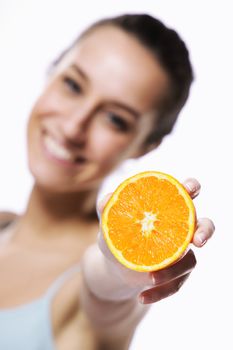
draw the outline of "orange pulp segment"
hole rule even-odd
[[[104,237],[109,248],[113,255],[125,266],[133,270],[146,272],[159,270],[168,266],[181,257],[185,252],[192,239],[195,230],[196,214],[194,205],[190,196],[182,184],[181,184],[172,176],[161,172],[153,171],[146,171],[133,176],[127,179],[121,183],[111,196],[102,213],[102,228]]]

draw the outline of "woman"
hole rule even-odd
[[[103,241],[101,233],[96,244],[99,223],[96,211],[96,199],[99,187],[105,176],[127,158],[136,158],[157,147],[165,135],[171,131],[179,113],[187,98],[193,77],[187,49],[177,34],[149,15],[126,15],[100,21],[87,29],[69,49],[65,51],[53,65],[46,86],[31,113],[28,125],[28,157],[30,170],[35,180],[26,210],[20,217],[5,213],[1,213],[2,232],[1,236],[0,293],[0,348],[10,350],[91,349],[127,349],[135,329],[151,304],[176,292],[190,274],[196,263],[194,254],[191,250],[173,266],[156,273],[137,273],[124,268],[113,258]],[[192,242],[198,247],[202,246],[214,232],[212,220],[200,219]],[[184,184],[193,199],[199,193],[200,185],[196,179],[188,179]],[[106,198],[99,205],[99,213],[103,209]]]

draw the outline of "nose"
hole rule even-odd
[[[75,145],[80,146],[84,145],[87,138],[88,129],[90,125],[93,116],[94,108],[90,104],[85,106],[80,106],[80,108],[76,108],[66,113],[60,119],[60,130],[66,141]]]

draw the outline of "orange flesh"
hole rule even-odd
[[[135,181],[126,180],[125,182],[129,181],[119,192],[116,199],[108,209],[105,221],[104,230],[104,235],[110,245],[110,250],[121,262],[127,266],[128,261],[132,268],[140,271],[155,270],[163,267],[175,260],[184,252],[192,237],[194,228],[194,220],[195,212],[193,207],[188,207],[187,200],[192,203],[191,198],[187,198],[182,195],[176,185],[170,182],[170,179],[161,179],[153,175],[139,178]],[[185,196],[189,196],[187,192]],[[190,211],[192,215],[190,219]]]

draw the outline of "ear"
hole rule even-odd
[[[131,158],[138,158],[145,155],[146,154],[153,150],[157,149],[162,142],[163,139],[162,138],[157,141],[152,143],[142,145],[140,149],[136,152],[135,153],[133,157]]]

